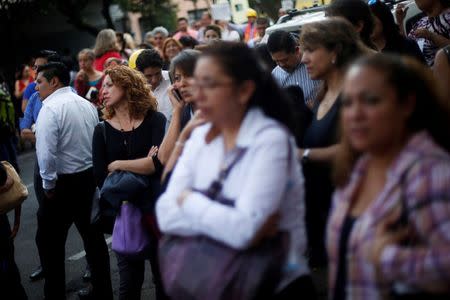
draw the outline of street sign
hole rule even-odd
[[[294,1],[292,0],[282,0],[281,3],[282,9],[286,11],[287,10],[293,9],[294,7]]]

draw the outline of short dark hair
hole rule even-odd
[[[61,62],[61,58],[59,54],[55,51],[51,50],[39,50],[34,56],[35,59],[39,58],[43,58],[47,60],[47,62]]]
[[[185,36],[180,37],[179,41],[183,46],[183,47],[187,48],[194,49],[199,43],[196,39],[190,36],[187,35]]]
[[[296,51],[296,46],[297,48],[298,44],[297,40],[293,34],[289,32],[279,30],[274,32],[269,36],[267,44],[269,52],[272,53],[283,51],[287,53],[292,53]]]
[[[59,62],[52,62],[48,63],[38,67],[37,72],[38,73],[43,72],[42,76],[46,78],[49,81],[55,77],[57,77],[61,83],[65,86],[68,86],[70,82],[70,75],[69,71],[65,65],[63,63]]]
[[[158,51],[154,49],[144,49],[138,56],[136,60],[136,66],[138,70],[142,72],[147,68],[151,67],[162,68],[163,66],[163,60]]]
[[[179,21],[184,21],[188,22],[188,19],[185,17],[181,17],[177,19],[177,23],[181,22]]]

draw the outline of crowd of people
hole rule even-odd
[[[319,299],[312,274],[318,270],[327,270],[329,299],[450,299],[450,131],[450,3],[446,0],[415,0],[425,15],[406,33],[402,22],[406,12],[403,5],[398,5],[394,17],[387,5],[379,0],[334,0],[325,10],[326,19],[303,25],[300,35],[284,31],[273,31],[265,43],[261,42],[270,21],[250,9],[247,13],[248,23],[243,26],[212,18],[209,12],[202,14],[198,31],[190,27],[187,18],[178,18],[176,34],[159,25],[145,35],[145,42],[136,46],[131,35],[104,28],[97,36],[95,46],[78,52],[79,71],[73,75],[57,51],[42,50],[34,56],[34,66],[21,65],[17,70],[14,92],[10,93],[2,78],[0,89],[1,120],[0,159],[8,161],[19,171],[15,151],[17,126],[22,138],[36,144],[34,187],[38,202],[36,242],[41,265],[32,279],[45,278],[44,299],[65,299],[65,244],[70,225],[75,224],[86,250],[88,287],[78,292],[81,299],[113,299],[109,255],[103,234],[111,234],[120,278],[118,299],[141,299],[146,260],[150,262],[157,299]],[[0,283],[4,299],[27,299],[14,258],[13,241],[20,227],[20,207],[16,208],[12,230],[6,214],[0,214]],[[0,163],[0,197],[12,184]]]

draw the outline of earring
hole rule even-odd
[[[333,65],[337,62],[336,61],[334,57],[331,61],[331,62]]]

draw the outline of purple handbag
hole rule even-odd
[[[146,230],[143,223],[143,216],[139,208],[138,208],[130,202],[124,201],[121,206],[120,213],[116,216],[112,236],[112,250],[119,254],[136,258],[145,257],[148,252],[148,248],[150,244],[149,234]]]
[[[160,241],[158,254],[162,280],[166,294],[172,299],[195,300],[238,300],[265,299],[273,295],[282,275],[282,270],[289,247],[289,234],[285,232],[279,232],[274,238],[266,239],[254,247],[244,250],[237,250],[223,244],[205,236],[187,237],[165,235]],[[232,167],[243,155],[245,151],[237,152],[236,158],[227,166],[221,168],[219,176],[206,191],[196,191],[201,192],[213,200],[232,207],[234,202],[220,196],[223,183]]]

